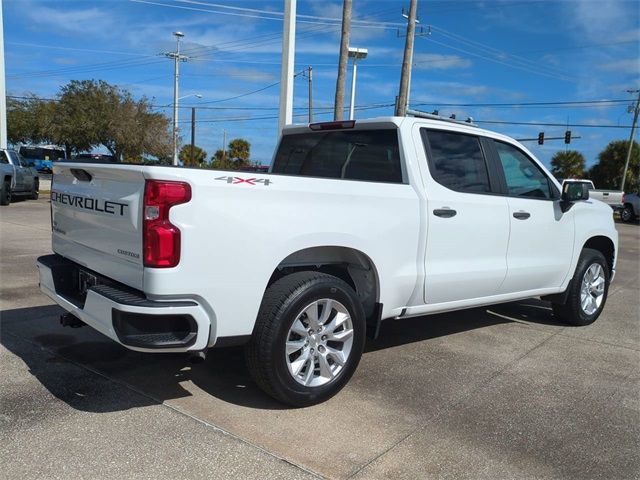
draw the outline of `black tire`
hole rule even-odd
[[[318,272],[306,271],[291,274],[273,283],[265,292],[257,318],[252,337],[245,351],[248,368],[253,378],[261,389],[274,398],[289,405],[297,407],[309,406],[325,401],[340,391],[352,376],[360,360],[364,346],[366,325],[363,308],[355,292],[347,283],[336,277]],[[340,372],[328,384],[312,387],[306,386],[297,382],[289,371],[285,354],[287,337],[292,324],[305,307],[311,303],[325,298],[339,301],[347,310],[353,324],[353,341],[350,354]]]
[[[598,318],[605,306],[608,294],[610,275],[609,267],[603,254],[599,251],[591,249],[584,248],[581,253],[574,276],[569,284],[566,304],[552,304],[554,315],[560,320],[568,324],[576,326],[583,326],[591,324]],[[581,303],[581,290],[583,278],[586,272],[594,263],[599,264],[602,268],[605,280],[603,297],[600,305],[593,313],[589,314],[583,310]]]
[[[11,186],[10,181],[6,180],[4,184],[2,191],[0,194],[0,205],[5,206],[9,205],[11,202]]]
[[[631,222],[635,220],[635,214],[632,206],[630,205],[625,205],[623,209],[620,214],[620,215],[622,221],[627,223]]]
[[[30,198],[30,199],[35,200],[37,200],[39,197],[39,180],[35,178],[31,193]]]

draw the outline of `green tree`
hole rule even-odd
[[[551,160],[552,173],[557,179],[578,178],[583,178],[585,174],[585,158],[580,152],[573,150],[569,150],[565,151],[559,151],[554,154]]]
[[[239,165],[248,164],[250,156],[250,143],[246,140],[241,138],[237,138],[230,141],[228,147],[228,157]]]
[[[8,98],[7,111],[7,129],[8,141],[13,144],[22,143],[40,143],[49,141],[49,128],[54,118],[55,102],[42,100],[31,94],[27,98],[21,99]]]
[[[228,157],[222,149],[218,149],[214,154],[211,159],[211,168],[219,170],[237,170],[240,165],[239,165]]]
[[[184,145],[181,149],[178,156],[180,161],[186,166],[201,166],[206,160],[207,156],[207,152],[201,148],[195,145],[193,150],[194,154],[193,163],[191,160],[191,145]]]
[[[613,189],[620,188],[623,173],[629,144],[627,140],[617,140],[609,143],[605,148],[598,156],[598,161],[589,171],[589,178],[593,181],[596,188]],[[640,186],[639,182],[640,168],[640,146],[634,140],[632,148],[632,152],[626,179],[625,184],[625,190],[629,192],[637,192]]]
[[[169,120],[165,115],[152,111],[151,103],[145,97],[135,100],[128,91],[103,81],[85,80],[73,81],[62,87],[56,101],[44,101],[33,96],[21,101],[14,101],[10,104],[8,119],[11,143],[35,143],[46,142],[64,146],[68,156],[102,145],[118,159],[133,162],[142,162],[145,155],[163,158],[171,155],[171,137],[169,131]]]

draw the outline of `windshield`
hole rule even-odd
[[[44,160],[53,160],[51,161],[64,160],[65,158],[65,152],[62,150],[50,148],[42,147],[28,147],[22,146],[19,152],[23,157],[27,159]]]

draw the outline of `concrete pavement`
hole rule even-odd
[[[59,309],[37,291],[36,256],[49,252],[49,207],[44,199],[37,202],[20,202],[0,210],[1,274],[2,399],[0,467],[10,478],[39,476],[156,477],[181,476],[258,477],[401,478],[634,478],[640,476],[640,396],[639,225],[619,225],[621,244],[618,274],[602,317],[592,326],[577,328],[556,323],[547,303],[534,300],[383,324],[381,339],[369,343],[360,367],[344,391],[326,403],[306,409],[287,409],[266,396],[253,384],[244,365],[241,348],[213,350],[204,364],[191,367],[184,356],[142,354],[128,351],[89,328],[65,329],[58,324]]]

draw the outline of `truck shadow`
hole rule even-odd
[[[25,363],[30,373],[52,394],[76,409],[96,413],[125,410],[199,395],[198,388],[206,394],[196,401],[207,402],[206,408],[215,408],[218,401],[256,409],[277,410],[288,408],[270,398],[255,385],[245,365],[242,347],[211,349],[204,364],[191,365],[185,354],[147,354],[130,351],[88,327],[77,329],[62,328],[57,321],[62,310],[56,306],[43,306],[1,311],[0,318],[2,335],[0,343]],[[486,327],[517,322],[539,328],[543,325],[560,325],[554,320],[549,304],[538,300],[528,301],[396,321],[388,320],[382,324],[380,338],[366,341],[364,358],[379,351]]]

